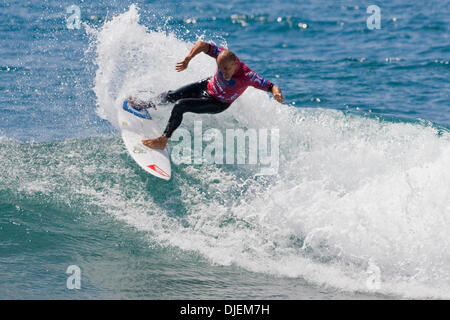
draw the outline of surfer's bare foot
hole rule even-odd
[[[144,109],[148,108],[148,104],[143,101],[135,99],[134,98],[130,96],[127,100],[129,104],[131,104],[134,108],[139,109]]]
[[[169,138],[165,136],[160,136],[160,137],[153,139],[142,140],[142,143],[146,146],[153,149],[159,149],[161,150],[165,148]]]

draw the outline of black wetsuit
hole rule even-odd
[[[161,102],[176,102],[174,106],[167,125],[163,134],[166,137],[170,138],[173,132],[178,128],[182,121],[184,112],[203,113],[214,114],[219,113],[227,109],[230,105],[230,103],[223,102],[213,97],[208,93],[207,86],[209,78],[184,86],[174,91],[169,91],[160,95]]]

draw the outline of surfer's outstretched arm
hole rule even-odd
[[[277,101],[281,103],[285,101],[281,91],[281,88],[277,85],[263,78],[262,76],[250,69],[247,70],[249,71],[245,74],[246,82],[248,86],[252,86],[256,88],[261,90],[270,92]]]
[[[273,85],[271,92],[276,100],[281,103],[285,100],[282,94],[281,89],[278,85]]]
[[[209,43],[202,41],[198,41],[190,51],[190,52],[185,58],[183,61],[177,63],[176,68],[178,72],[185,70],[187,68],[190,61],[193,58],[198,54],[202,52],[207,53],[209,50]]]

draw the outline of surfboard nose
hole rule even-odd
[[[123,103],[123,108],[124,110],[133,114],[137,116],[142,118],[151,120],[152,118],[150,114],[147,109],[139,109],[134,106],[127,101],[129,100],[125,100]]]

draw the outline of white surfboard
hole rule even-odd
[[[159,137],[161,134],[160,128],[155,123],[155,119],[146,119],[144,114],[148,114],[146,110],[143,111],[144,117],[132,113],[125,110],[126,102],[119,108],[118,115],[119,124],[121,131],[121,135],[128,152],[138,165],[147,172],[161,179],[168,180],[171,178],[171,165],[167,148],[163,150],[157,150],[149,148],[142,144],[142,140]]]

